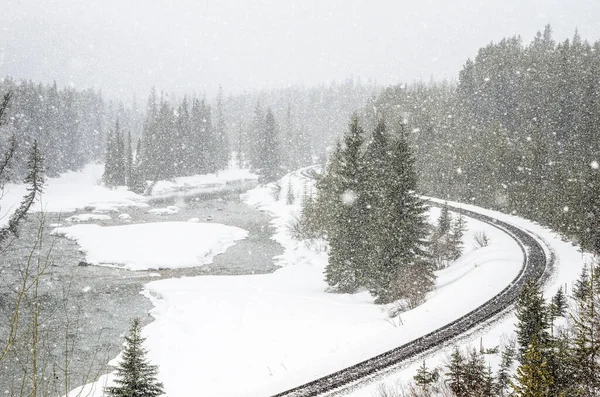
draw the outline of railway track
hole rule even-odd
[[[524,259],[522,269],[509,285],[491,299],[469,313],[440,328],[403,345],[351,366],[273,396],[271,397],[310,397],[322,395],[353,384],[359,381],[448,342],[462,334],[489,320],[514,304],[523,286],[527,280],[542,280],[547,267],[552,264],[548,262],[544,248],[532,234],[514,225],[471,211],[449,206],[450,210],[459,211],[466,216],[489,224],[505,232],[515,240],[522,250]],[[301,176],[310,178],[314,176],[314,169],[307,168],[300,171]],[[437,206],[438,204],[430,202],[431,205]]]

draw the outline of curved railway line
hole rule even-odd
[[[376,356],[351,366],[273,396],[271,397],[309,397],[318,396],[352,384],[445,343],[489,320],[514,304],[523,286],[527,280],[542,280],[547,267],[551,265],[543,247],[537,239],[527,231],[516,226],[479,213],[454,207],[449,205],[449,209],[459,212],[466,216],[489,224],[505,232],[517,242],[522,250],[524,259],[522,268],[512,282],[499,293],[479,307],[446,325],[412,341]],[[314,167],[300,170],[301,175],[308,178],[314,178],[315,174]],[[439,205],[431,202],[430,205]]]

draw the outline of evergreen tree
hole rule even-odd
[[[566,297],[563,291],[562,287],[560,287],[557,292],[553,297],[551,301],[550,312],[551,317],[564,317],[566,313],[567,308],[567,304]]]
[[[489,385],[489,379],[486,380],[486,371],[485,362],[482,355],[478,353],[474,348],[470,353],[467,361],[464,366],[464,382],[467,392],[466,396],[489,396],[489,394],[486,395],[484,391]]]
[[[437,381],[439,375],[437,371],[430,371],[427,367],[424,361],[418,369],[416,374],[413,378],[416,384],[424,390],[428,391],[433,383]]]
[[[462,239],[466,230],[466,221],[463,215],[459,213],[457,218],[454,223],[449,237],[449,260],[453,261],[458,259],[463,253],[464,247]]]
[[[523,362],[518,368],[515,377],[515,382],[511,384],[514,391],[514,395],[518,397],[547,397],[551,396],[550,391],[554,381],[549,371],[547,363],[542,353],[539,349],[534,335],[525,353]]]
[[[550,345],[544,354],[547,359],[548,367],[551,377],[554,380],[550,388],[550,395],[555,396],[566,396],[577,395],[576,386],[576,382],[577,377],[574,368],[573,356],[570,345],[570,335],[568,331],[562,331],[556,336],[551,338]]]
[[[281,164],[281,156],[278,135],[278,129],[272,110],[268,108],[263,129],[261,132],[260,147],[260,152],[259,167],[262,181],[267,182],[273,182],[280,176],[282,171]]]
[[[131,186],[133,183],[134,164],[133,147],[132,143],[131,132],[129,131],[127,132],[126,153],[126,164],[125,179],[128,186]]]
[[[338,145],[327,169],[326,175],[319,183],[319,188],[322,193],[319,197],[320,208],[324,210],[327,214],[326,232],[330,247],[328,264],[325,273],[327,283],[338,291],[350,293],[355,292],[357,288],[365,282],[364,277],[365,272],[364,263],[365,239],[364,230],[366,223],[366,210],[363,199],[364,191],[362,156],[361,150],[364,139],[364,133],[359,124],[358,117],[354,116],[349,127],[349,132],[344,136],[344,145]]]
[[[452,220],[451,215],[449,211],[447,202],[445,202],[441,209],[441,213],[438,219],[438,231],[439,235],[444,236],[449,234],[451,226]]]
[[[490,365],[488,364],[483,376],[483,385],[481,388],[481,396],[490,397],[495,397],[495,393],[494,389],[495,387],[495,383],[493,373]]]
[[[427,253],[428,224],[426,217],[427,208],[422,199],[417,196],[417,180],[412,154],[402,128],[396,136],[390,138],[384,122],[380,121],[374,132],[372,144],[367,148],[366,159],[366,176],[368,183],[365,206],[370,217],[367,228],[370,257],[368,261],[367,287],[380,303],[386,303],[402,298],[407,299],[415,307],[434,286],[433,264]]]
[[[147,352],[143,347],[144,338],[142,338],[140,321],[137,318],[133,320],[129,333],[125,338],[126,342],[126,346],[117,370],[116,386],[106,388],[105,390],[109,396],[116,397],[152,397],[164,394],[163,384],[157,380],[158,371],[158,367],[150,364],[146,356]]]
[[[227,136],[223,105],[223,95],[222,88],[220,85],[217,100],[217,105],[216,112],[217,110],[215,130],[215,139],[216,165],[217,169],[222,170],[227,168],[229,160],[229,145]]]
[[[179,105],[176,117],[176,124],[175,129],[176,133],[174,138],[175,140],[174,145],[176,149],[174,153],[173,160],[176,165],[177,176],[185,176],[194,174],[193,165],[195,161],[194,156],[198,154],[194,150],[191,119],[187,98],[186,96]]]
[[[107,135],[108,140],[106,150],[105,167],[102,179],[107,186],[121,186],[126,185],[126,178],[128,166],[128,153],[126,153],[125,145],[118,118],[115,123],[114,130],[110,131]]]
[[[548,316],[548,310],[538,284],[533,281],[527,281],[522,290],[519,296],[516,304],[517,330],[517,340],[521,357],[525,354],[533,337],[535,339],[539,350],[543,351],[548,344],[550,338],[548,332],[549,327]]]
[[[452,391],[457,397],[461,397],[466,396],[468,391],[467,386],[465,380],[465,361],[459,349],[456,346],[453,351],[449,365],[447,367],[448,371],[446,373],[447,381],[448,385]]]
[[[591,282],[589,276],[589,271],[587,265],[584,265],[578,279],[575,283],[573,290],[573,298],[577,301],[582,301],[586,299],[590,296],[591,288]]]
[[[598,291],[590,286],[587,296],[577,300],[578,307],[576,313],[572,316],[574,325],[572,343],[572,351],[575,376],[579,391],[582,395],[589,396],[593,396],[600,395],[600,316],[599,309],[600,301]],[[594,267],[592,266],[592,273],[589,279],[594,280]]]
[[[446,201],[442,207],[437,226],[431,238],[431,247],[430,247],[433,259],[435,260],[438,268],[444,268],[450,260],[452,251],[451,242],[451,234],[452,218]]]
[[[254,110],[254,115],[250,131],[249,130],[250,150],[250,162],[253,170],[259,169],[263,166],[262,162],[263,151],[266,146],[264,130],[265,130],[265,114],[261,106],[260,101],[258,101]]]
[[[505,346],[502,352],[501,357],[501,361],[496,378],[496,384],[495,382],[494,390],[497,395],[502,397],[506,395],[506,391],[510,385],[511,379],[511,367],[514,361],[515,355],[515,348],[514,343],[510,343]]]

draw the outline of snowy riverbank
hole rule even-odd
[[[375,355],[439,327],[479,305],[502,289],[515,277],[522,263],[522,254],[513,239],[493,227],[468,218],[468,230],[464,237],[467,253],[450,267],[439,272],[436,290],[430,294],[426,303],[393,320],[388,317],[388,307],[375,305],[367,291],[352,295],[327,293],[323,275],[327,258],[325,252],[316,252],[291,237],[287,226],[299,209],[299,201],[287,206],[285,197],[290,189],[299,197],[306,183],[311,183],[297,172],[281,180],[280,196],[274,198],[275,186],[259,187],[243,196],[248,203],[272,214],[276,232],[273,238],[285,247],[284,254],[274,259],[282,268],[271,274],[250,276],[208,276],[154,281],[147,284],[144,294],[150,298],[154,306],[150,313],[156,320],[144,328],[150,359],[160,366],[160,377],[169,396],[186,396],[192,393],[225,396],[263,396],[279,392]],[[490,239],[489,247],[475,249],[472,244],[474,233],[484,231]],[[103,376],[95,385],[97,391],[112,381],[112,375]],[[437,216],[438,210],[432,209],[432,222]]]

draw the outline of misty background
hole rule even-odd
[[[379,1],[202,1],[126,1],[114,0],[92,1],[66,0],[5,0],[0,15],[0,74],[78,88],[97,88],[110,98],[128,101],[134,96],[144,99],[152,86],[178,94],[193,92],[214,97],[220,84],[228,95],[252,90],[340,81],[350,77],[383,85],[420,80],[455,79],[466,59],[474,57],[480,47],[507,36],[520,35],[526,43],[547,24],[551,24],[557,42],[572,37],[576,28],[582,37],[592,39],[600,36],[600,25],[595,16],[600,15],[600,3],[596,0],[532,0],[483,1],[479,0]]]

